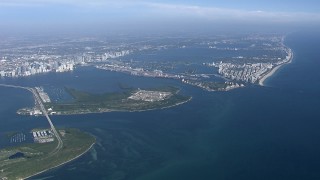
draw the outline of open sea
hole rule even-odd
[[[114,72],[109,72],[88,67],[80,67],[73,72],[56,74],[52,73],[25,78],[1,79],[0,83],[15,84],[25,86],[42,86],[54,100],[70,100],[69,96],[62,91],[65,86],[97,93],[117,91],[124,87],[154,87],[170,85],[180,87],[184,94],[194,96],[191,102],[169,109],[141,112],[117,112],[97,114],[66,116],[52,116],[53,123],[59,128],[67,127],[78,128],[96,136],[97,142],[93,149],[82,157],[67,164],[30,179],[55,179],[136,180],[193,180],[197,179],[236,180],[283,180],[320,179],[320,34],[304,33],[293,33],[288,36],[285,44],[294,50],[294,58],[292,63],[284,66],[270,78],[266,81],[266,87],[252,85],[247,87],[226,92],[207,92],[197,88],[186,85],[174,80],[136,77]],[[14,144],[8,142],[7,134],[14,132],[21,132],[28,134],[32,128],[49,127],[45,117],[18,116],[16,110],[23,107],[33,106],[34,102],[31,94],[24,90],[0,87],[0,147]]]

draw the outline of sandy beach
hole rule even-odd
[[[288,61],[281,64],[272,68],[272,70],[264,75],[259,81],[259,85],[264,86],[265,86],[265,80],[272,76],[278,69],[284,65],[289,64],[292,62],[293,56],[293,52],[290,48],[289,60]]]

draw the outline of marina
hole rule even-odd
[[[10,138],[10,143],[20,143],[26,141],[26,135],[23,133],[19,133],[14,135]]]

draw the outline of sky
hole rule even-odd
[[[196,27],[218,29],[242,27],[256,27],[275,29],[282,27],[296,27],[308,25],[311,27],[320,24],[320,0],[86,0],[0,0],[0,30],[14,31],[59,30],[67,29],[71,30],[87,30],[92,29],[115,30],[125,30],[134,29],[138,31],[178,29],[193,29]]]

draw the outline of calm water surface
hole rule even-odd
[[[32,179],[38,179],[46,177],[50,179],[133,179],[144,180],[183,179],[187,180],[202,179],[251,180],[262,179],[320,179],[320,120],[320,101],[320,50],[320,36],[309,34],[292,34],[287,39],[286,44],[293,49],[295,57],[293,63],[282,68],[274,76],[267,80],[267,87],[252,86],[227,92],[205,92],[199,89],[184,85],[173,80],[153,79],[136,77],[87,68],[80,68],[71,73],[45,75],[18,79],[0,80],[4,83],[17,84],[28,86],[42,86],[57,99],[68,99],[68,95],[59,94],[59,90],[66,86],[97,93],[121,90],[121,86],[136,87],[155,87],[163,85],[174,85],[183,89],[183,93],[193,96],[193,100],[187,104],[169,109],[134,113],[112,113],[66,116],[56,116],[52,118],[57,127],[75,127],[91,133],[97,137],[97,143],[91,151],[77,160],[43,174]],[[29,92],[16,89],[0,88],[1,93],[0,112],[0,132],[3,134],[14,131],[27,131],[35,127],[48,127],[45,117],[28,117],[15,115],[15,111],[19,108],[33,105],[33,100]]]

